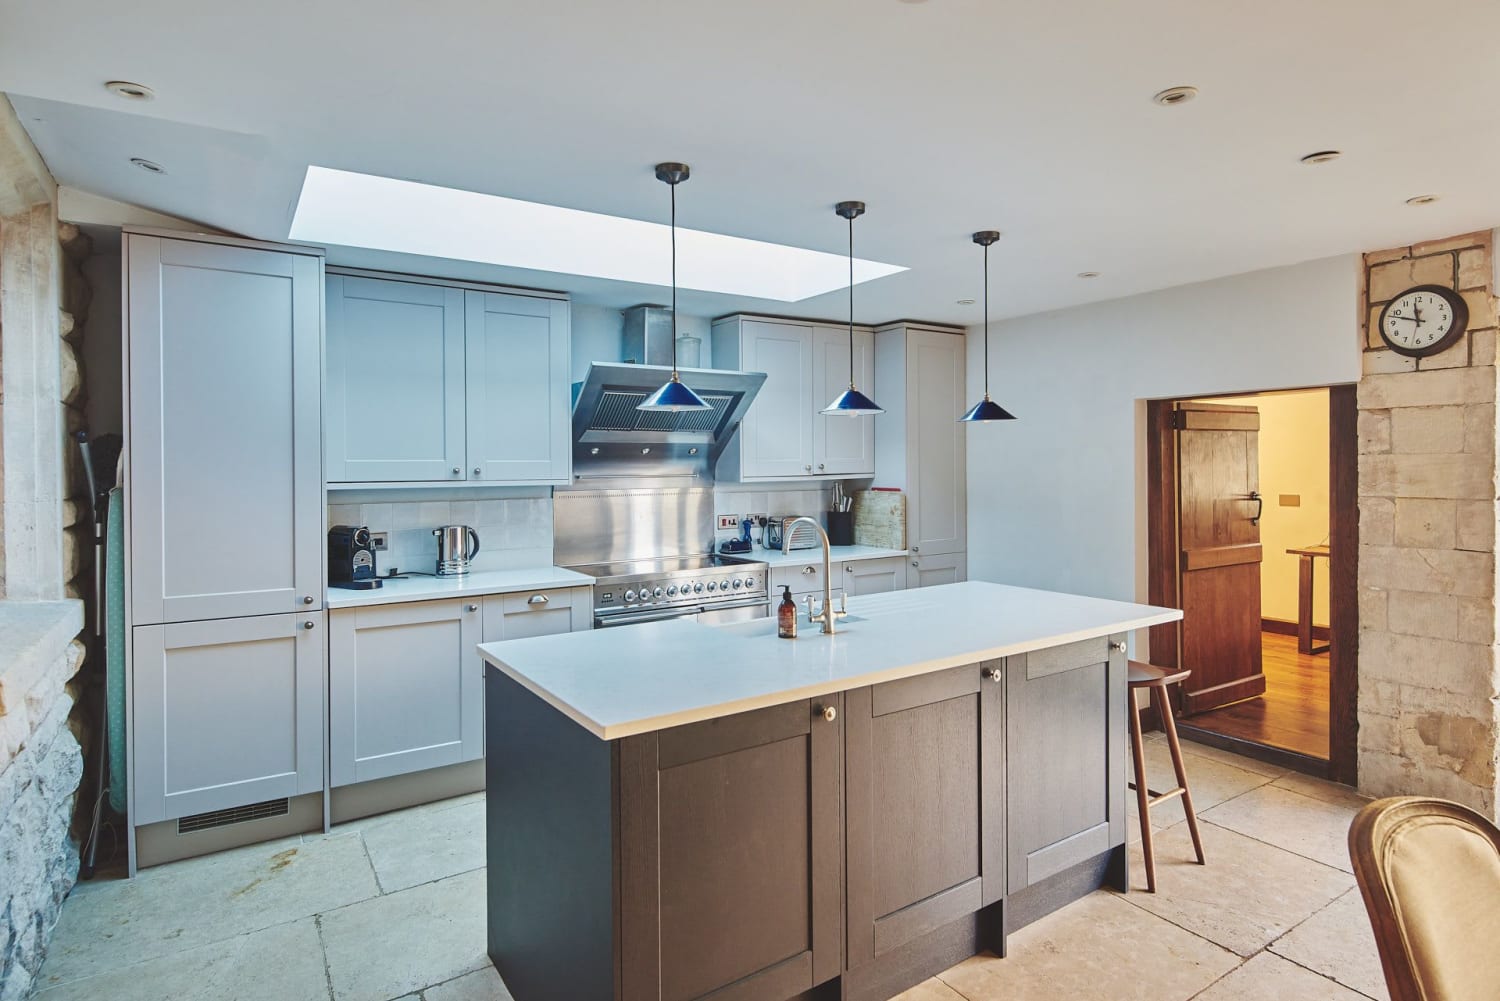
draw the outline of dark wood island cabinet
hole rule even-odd
[[[1003,954],[1006,933],[1108,882],[1125,883],[1125,661],[1123,634],[1114,634],[606,740],[491,663],[486,676],[490,956],[517,1001],[775,1001],[827,999],[882,1001],[982,949]]]

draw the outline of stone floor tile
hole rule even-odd
[[[1386,1001],[1389,997],[1379,956],[1362,897],[1358,889],[1352,889],[1272,944],[1271,951],[1336,980],[1340,983],[1371,998]]]
[[[422,994],[426,1001],[514,1001],[494,967],[487,962],[485,967],[440,985],[427,988]]]
[[[1181,742],[1184,752],[1197,757],[1214,759],[1250,771],[1273,778],[1286,774],[1288,769],[1266,762],[1190,740],[1184,737]]]
[[[1361,795],[1351,787],[1295,772],[1289,772],[1274,781],[1274,785],[1314,798],[1338,805],[1349,807],[1357,811],[1370,802],[1371,798]]]
[[[1341,1001],[1363,1001],[1360,995],[1333,981],[1272,954],[1262,952],[1197,996],[1196,1001]]]
[[[941,979],[934,977],[894,997],[890,1001],[968,1001],[963,996],[944,983]]]
[[[158,1001],[175,998],[205,1001],[322,1001],[329,997],[322,952],[314,919],[309,917],[173,953],[130,966],[121,966],[92,977],[41,990],[34,1001]],[[39,985],[46,988],[46,970]]]
[[[375,896],[379,891],[361,840],[335,837],[312,840],[288,839],[167,864],[142,871],[136,878],[99,885],[63,908],[42,974],[53,984],[76,980],[294,920]]]
[[[1346,841],[1347,831],[1356,809],[1317,799],[1273,785],[1265,785],[1203,812],[1202,816],[1211,822],[1345,871],[1352,872]]]
[[[1349,874],[1203,821],[1201,829],[1207,865],[1196,864],[1186,823],[1158,833],[1155,839],[1157,893],[1145,891],[1144,861],[1139,844],[1130,849],[1132,890],[1127,901],[1243,956],[1251,956],[1354,886]]]
[[[987,953],[962,962],[940,975],[940,979],[971,1001],[1002,999],[1009,1001],[1175,1001],[1189,998],[1236,966],[1236,955],[1128,903],[1118,894],[1099,891],[1012,934],[1008,942],[1008,958],[1000,959]]]
[[[441,811],[406,811],[365,826],[360,830],[382,891],[388,893],[482,867],[485,863],[485,803],[481,800]]]
[[[1219,759],[1185,754],[1184,764],[1196,811],[1201,815],[1207,809],[1272,781],[1271,777]],[[1176,785],[1176,781],[1168,746],[1164,740],[1145,744],[1146,770],[1150,787],[1161,792]],[[1153,828],[1158,829],[1169,827],[1186,819],[1181,798],[1160,804],[1151,811]],[[1127,799],[1133,801],[1135,792],[1127,789]],[[1127,774],[1133,776],[1133,768],[1127,764]],[[1242,763],[1249,759],[1238,758]]]
[[[382,813],[344,821],[335,825],[333,829],[334,834],[359,832],[372,826],[427,814],[436,813],[469,805],[476,802],[483,803],[486,794],[482,791],[471,793]]]
[[[366,900],[320,915],[320,927],[336,1001],[383,1001],[435,984],[441,984],[487,965],[485,922],[485,871],[478,870]]]

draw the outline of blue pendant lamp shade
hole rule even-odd
[[[675,186],[691,176],[688,164],[667,162],[656,165],[655,176],[669,186],[671,193],[671,279],[672,289],[671,312],[671,330],[673,357],[672,371],[669,381],[637,406],[637,410],[675,412],[708,410],[713,408],[681,381],[677,368],[677,314],[675,215]]]
[[[855,363],[854,344],[853,291],[854,287],[853,250],[853,220],[865,212],[865,204],[857,201],[839,202],[834,211],[849,222],[849,343],[850,375],[849,388],[826,406],[820,413],[830,416],[872,416],[886,412],[856,387],[854,376]]]
[[[1017,418],[992,400],[989,391],[989,370],[988,247],[999,239],[1000,233],[996,231],[979,231],[972,235],[973,242],[982,246],[984,250],[984,392],[983,399],[958,419],[960,423],[979,423],[1012,420]]]

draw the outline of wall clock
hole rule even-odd
[[[1418,357],[1433,355],[1452,345],[1464,332],[1468,318],[1467,305],[1459,294],[1448,288],[1436,285],[1424,285],[1410,288],[1389,302],[1381,312],[1378,323],[1380,336],[1391,349],[1404,355]]]

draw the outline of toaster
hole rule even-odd
[[[764,548],[772,550],[782,550],[786,527],[798,516],[771,516],[767,521],[763,538]],[[792,533],[789,549],[794,550],[817,548],[821,545],[818,533],[812,526],[802,524],[796,526]]]

